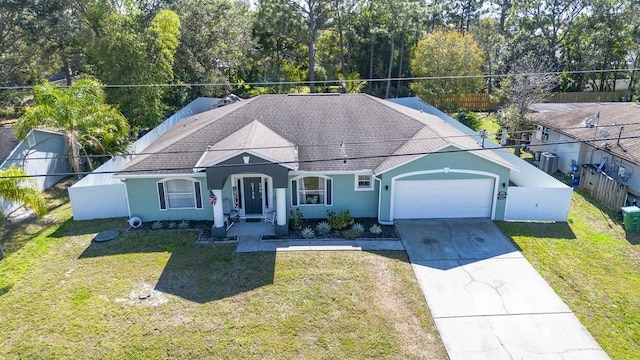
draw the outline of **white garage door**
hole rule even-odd
[[[492,206],[494,186],[494,179],[466,179],[464,180],[411,180],[405,181],[399,180],[395,182],[394,190],[393,219],[428,218],[456,218],[479,217],[490,218]]]

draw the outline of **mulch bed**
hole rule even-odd
[[[180,227],[181,221],[150,221],[144,223],[138,228],[131,228],[127,231],[154,230],[201,230],[203,235],[209,234],[213,221],[188,221],[188,227]],[[354,221],[363,225],[365,229],[365,233],[360,235],[358,239],[400,239],[393,225],[379,225],[376,218],[355,218]],[[284,236],[280,235],[268,235],[261,237],[265,240],[290,239],[302,239],[301,230],[293,230],[289,229],[289,234]],[[326,221],[326,219],[303,219],[301,229],[309,227],[316,232],[316,227],[319,222]],[[342,238],[341,232],[350,228],[350,226],[345,229],[339,231],[334,229],[328,234],[323,237],[316,233],[315,239],[332,238]],[[373,224],[378,224],[383,231],[379,234],[370,234],[369,229]]]
[[[360,235],[357,239],[400,239],[393,225],[379,225],[376,218],[355,218],[354,221],[363,225],[365,229],[365,233]],[[302,229],[309,227],[315,231],[316,233],[315,239],[332,238],[342,238],[341,231],[352,228],[350,226],[342,230],[333,230],[328,234],[324,236],[317,234],[316,228],[317,224],[327,219],[302,219]],[[285,236],[277,235],[272,235],[264,236],[261,238],[265,240],[288,239],[302,239],[301,230],[293,230],[289,229],[289,234]],[[378,224],[383,231],[379,234],[370,234],[369,229],[373,224]]]

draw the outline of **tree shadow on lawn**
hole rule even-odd
[[[624,229],[623,216],[621,211],[615,211],[608,209],[587,193],[580,190],[575,190],[588,202],[593,206],[598,209],[601,214],[603,218],[611,229],[614,226],[619,226]],[[625,228],[625,237],[628,242],[633,245],[640,245],[640,231],[627,231]],[[625,204],[625,206],[630,206],[633,204]]]
[[[523,222],[496,221],[497,225],[504,234],[513,242],[512,236],[522,236],[540,238],[545,238],[562,239],[575,240],[577,237],[567,222],[547,223]],[[514,242],[516,246],[518,245]]]
[[[56,238],[68,236],[80,236],[90,234],[96,234],[102,231],[111,230],[117,230],[121,233],[125,232],[128,228],[127,218],[116,218],[92,220],[74,220],[71,218],[63,222],[50,236]]]
[[[80,259],[134,253],[170,252],[171,254],[155,286],[154,290],[174,295],[193,302],[204,303],[222,299],[253,290],[273,283],[274,277],[276,252],[239,254],[235,253],[235,244],[195,244],[196,233],[186,231],[155,231],[146,233],[136,232],[131,236],[123,235],[111,241],[99,243],[94,242],[81,254]]]

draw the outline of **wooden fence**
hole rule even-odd
[[[434,96],[425,95],[421,96],[424,101],[439,109],[450,109],[453,111],[457,111],[460,107],[470,111],[496,111],[499,107],[497,103],[493,103],[489,94],[477,93],[479,94],[454,94],[448,95],[442,99]]]
[[[575,92],[553,93],[550,98],[545,102],[554,103],[574,103],[597,102],[615,102],[620,101],[624,96],[624,91],[617,91],[615,92]]]
[[[621,183],[592,167],[582,168],[579,188],[588,193],[600,203],[609,209],[615,211],[619,211],[624,204],[628,190],[628,186]]]
[[[493,100],[489,94],[478,93],[476,94],[454,94],[448,95],[442,99],[434,96],[425,95],[421,96],[423,100],[437,108],[445,110],[456,111],[461,108],[471,111],[497,111],[501,106]],[[577,103],[600,102],[617,102],[624,98],[624,91],[618,91],[614,92],[575,92],[553,93],[546,102],[553,103]]]

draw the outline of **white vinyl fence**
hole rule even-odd
[[[127,201],[126,186],[119,179],[114,177],[112,173],[122,169],[134,156],[118,156],[110,160],[101,166],[68,189],[74,220],[86,220],[102,218],[124,217],[129,216],[129,207]],[[166,120],[134,143],[132,151],[137,154],[142,151],[183,118],[216,108],[224,103],[222,99],[208,98],[197,98],[192,102]]]
[[[510,186],[508,190],[507,201],[505,215],[505,220],[520,221],[543,221],[566,222],[568,218],[568,213],[571,205],[572,191],[572,187],[524,187]]]

